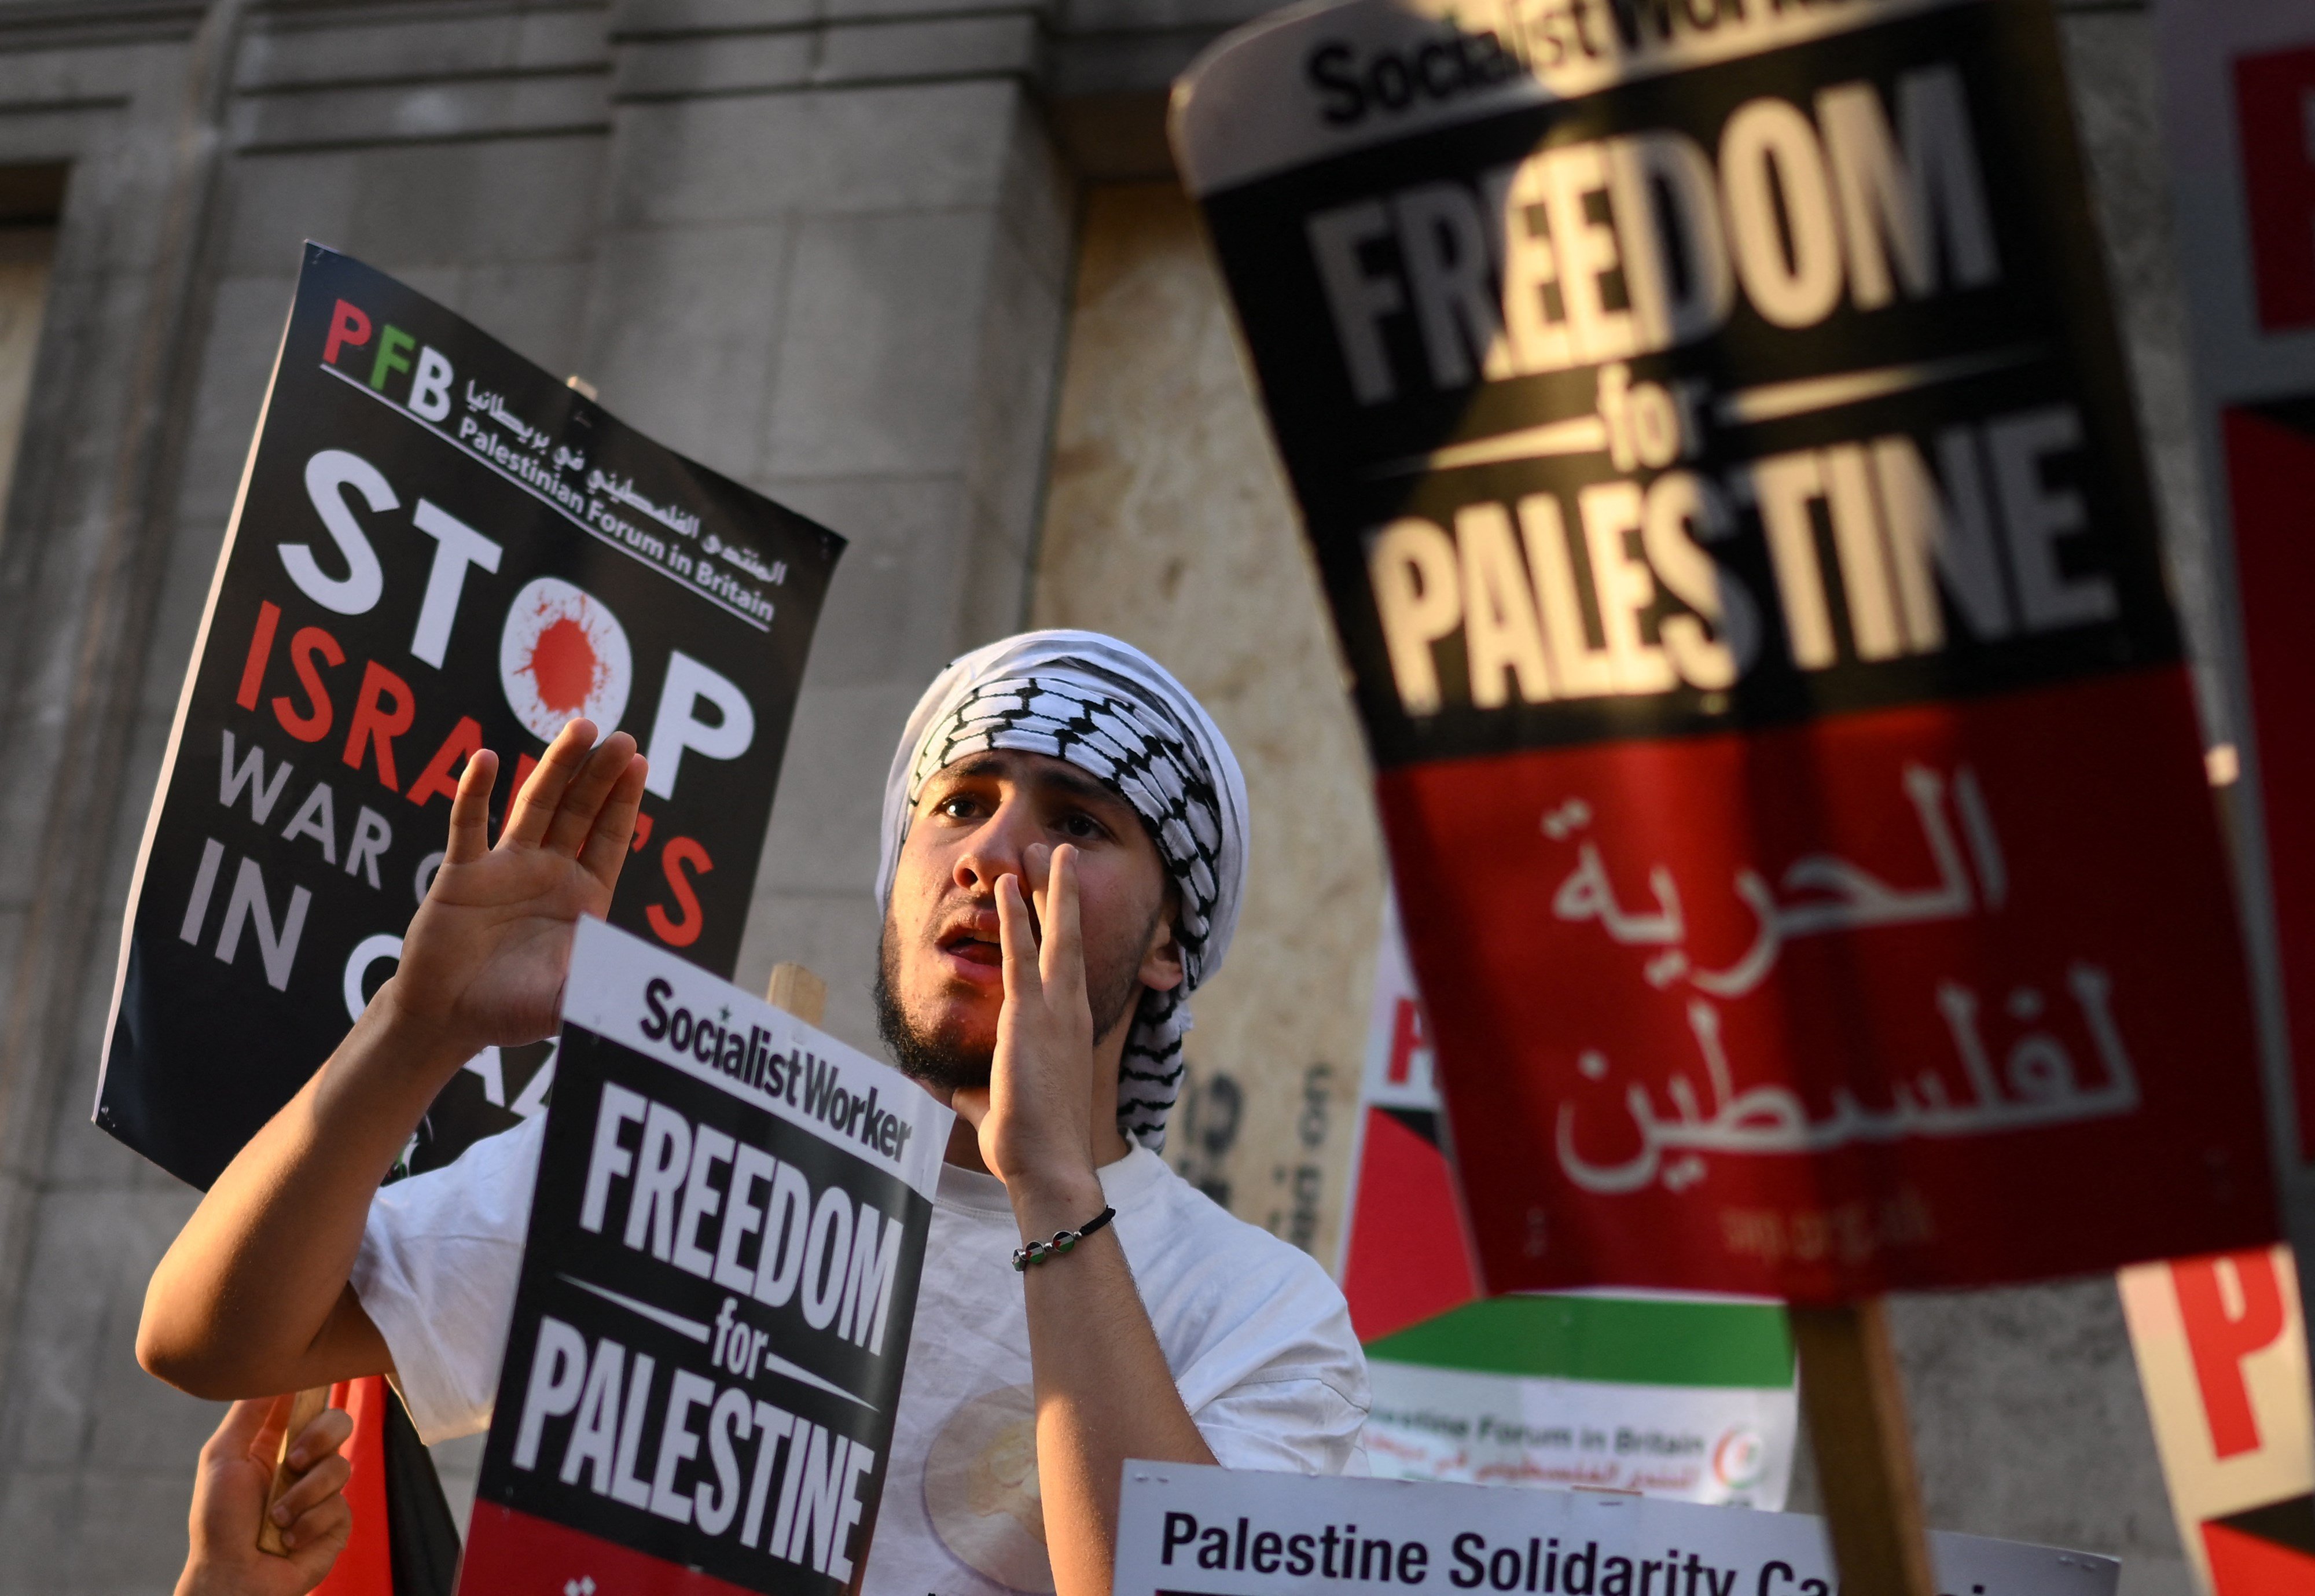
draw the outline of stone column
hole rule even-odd
[[[824,5],[639,0],[616,13],[611,151],[585,361],[606,405],[684,451],[828,524],[850,540],[820,624],[760,874],[739,980],[760,986],[776,959],[801,960],[830,980],[829,1027],[857,1044],[876,1046],[869,993],[878,922],[871,900],[882,782],[900,729],[918,694],[949,657],[1021,625],[1065,306],[1074,194],[1027,95],[1039,49],[1033,10],[887,20],[885,0],[829,0]]]

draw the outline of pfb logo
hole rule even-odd
[[[558,579],[542,576],[522,588],[510,608],[501,634],[500,665],[506,700],[524,726],[540,739],[551,741],[569,718],[583,715],[607,733],[621,723],[633,679],[632,652],[625,631],[608,608],[584,590]]]
[[[1759,1433],[1748,1426],[1740,1426],[1725,1433],[1715,1445],[1711,1464],[1715,1478],[1726,1488],[1742,1489],[1756,1485],[1765,1474],[1767,1448]]]

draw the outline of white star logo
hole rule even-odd
[[[566,1582],[563,1587],[563,1596],[595,1596],[597,1586],[591,1577],[582,1577]]]

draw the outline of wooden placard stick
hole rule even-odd
[[[281,1531],[270,1516],[272,1506],[301,1475],[288,1465],[288,1453],[297,1437],[328,1405],[332,1388],[325,1386],[300,1390],[291,1397],[288,1414],[277,1454],[271,1481],[266,1495],[265,1512],[261,1518],[257,1543],[260,1550],[276,1556],[287,1556],[288,1549],[282,1541]]]
[[[812,1026],[820,1026],[824,1016],[828,989],[826,982],[800,962],[784,962],[773,966],[766,991],[766,1000]]]
[[[1902,1388],[1889,1337],[1884,1301],[1876,1298],[1858,1304],[1830,1308],[1792,1308],[1789,1317],[1799,1361],[1802,1404],[1815,1457],[1834,1556],[1843,1590],[1870,1596],[1935,1596],[1916,1472]]]

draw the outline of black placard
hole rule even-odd
[[[1545,40],[1407,22],[1388,48],[1362,12],[1311,17],[1277,119],[1330,124],[1350,151],[1206,190],[1200,195],[1319,563],[1378,765],[1788,723],[1819,715],[1936,701],[2175,661],[2179,650],[2048,19],[2039,6],[1981,3],[1867,8],[1802,41],[1689,66],[1676,53],[1711,40],[1661,20],[1671,66],[1391,139],[1393,62],[1460,61],[1466,103],[1519,92]],[[1420,644],[1437,685],[1432,700],[1395,676],[1375,541],[1399,517],[1431,524],[1462,549],[1464,586],[1486,581],[1465,513],[1505,516],[1519,559],[1496,601],[1539,614],[1548,658],[1515,674],[1495,655],[1476,690],[1468,661],[1478,591],[1457,595],[1461,616]],[[1703,497],[1661,538],[1612,496],[1662,479],[1666,496]],[[1665,632],[1683,627],[1736,655],[1732,678],[1663,662]],[[1760,506],[1770,462],[1798,508],[1778,545]],[[1637,58],[1657,31],[1632,21],[1624,47]],[[1592,536],[1584,494],[1606,489]],[[1535,238],[1528,276],[1514,231]],[[1903,540],[1942,540],[1923,561]]]
[[[679,1568],[746,1590],[831,1593],[859,1583],[884,1475],[948,1114],[898,1073],[630,938],[590,921],[581,927],[521,1273],[461,1588],[486,1592],[512,1588],[512,1574],[551,1590],[566,1575],[690,1590]],[[673,1567],[645,1573],[634,1554]]]
[[[1837,1303],[1899,1290],[1978,1286],[2263,1244],[2275,1228],[2242,948],[2066,98],[2048,0],[1836,0],[1822,4],[1352,0],[1284,12],[1218,43],[1176,85],[1173,137],[1224,269],[1350,666],[1486,1289],[1637,1285]]]
[[[467,751],[485,746],[501,756],[494,819],[521,775],[571,713],[630,731],[652,757],[652,788],[609,918],[722,975],[734,964],[803,665],[842,538],[653,442],[457,315],[359,262],[310,244],[186,686],[133,885],[96,1114],[99,1124],[179,1176],[203,1186],[324,1059],[386,975],[444,840],[451,790]],[[546,1044],[482,1056],[438,1098],[406,1161],[428,1168],[542,1104],[552,1049]]]

